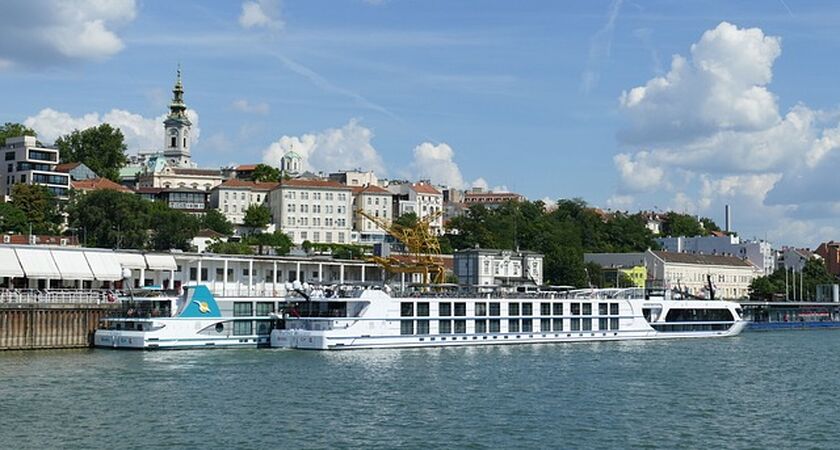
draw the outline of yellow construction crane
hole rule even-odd
[[[404,261],[392,256],[386,257],[374,256],[369,259],[380,265],[390,273],[421,273],[423,277],[423,284],[442,284],[445,280],[445,271],[440,254],[440,245],[436,235],[430,229],[430,224],[443,214],[441,210],[418,219],[416,224],[410,227],[390,222],[359,209],[356,213],[372,222],[405,245],[406,250],[410,255],[410,261]]]

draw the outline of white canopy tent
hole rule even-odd
[[[122,267],[115,253],[109,252],[103,252],[85,251],[84,255],[88,262],[96,280],[105,281],[116,281],[122,279]]]
[[[64,280],[94,280],[94,275],[83,253],[77,250],[63,250],[53,249],[49,251],[60,274],[60,278]]]
[[[0,277],[21,278],[25,275],[14,249],[9,247],[0,247]]]
[[[26,277],[30,278],[53,279],[61,279],[61,274],[52,257],[50,250],[47,248],[15,248],[15,252]]]
[[[146,269],[147,266],[146,261],[143,255],[139,253],[115,253],[115,256],[120,265],[124,268],[135,270]]]

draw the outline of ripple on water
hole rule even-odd
[[[367,448],[430,447],[498,448],[503,447],[618,448],[724,447],[729,448],[797,447],[834,448],[834,421],[839,364],[833,350],[840,344],[840,330],[769,333],[751,333],[730,339],[394,350],[354,351],[329,353],[263,350],[148,352],[84,351],[0,353],[0,393],[3,421],[0,434],[1,448],[94,447],[146,448],[151,447],[363,447]]]

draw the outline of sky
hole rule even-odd
[[[742,237],[813,248],[823,240],[840,238],[840,191],[835,186],[840,165],[840,93],[835,86],[840,74],[840,8],[828,1],[556,1],[246,0],[213,1],[113,0],[9,0],[0,5],[0,122],[22,122],[35,129],[44,143],[72,131],[107,122],[122,129],[130,153],[162,148],[164,117],[179,63],[182,69],[186,103],[194,123],[192,156],[203,167],[265,162],[277,166],[280,155],[292,148],[305,157],[306,168],[317,171],[361,168],[387,178],[426,179],[456,187],[481,187],[518,192],[533,200],[581,197],[594,206],[616,210],[672,210],[709,217],[722,225],[724,205],[732,205],[733,227]]]

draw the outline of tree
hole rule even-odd
[[[210,210],[203,216],[201,226],[226,236],[229,236],[233,234],[233,225],[227,219],[219,210],[214,208]]]
[[[407,228],[411,228],[417,225],[419,219],[416,213],[410,212],[401,215],[396,219],[394,220],[393,224],[401,226]]]
[[[248,245],[242,242],[227,242],[219,240],[215,240],[208,245],[208,251],[212,253],[221,254],[231,254],[250,255],[254,253],[252,248]]]
[[[662,225],[662,234],[666,236],[674,236],[672,237],[682,236],[689,237],[706,235],[700,221],[696,217],[686,214],[682,214],[674,212],[668,212],[665,216]]]
[[[784,299],[786,292],[786,282],[788,287],[787,292],[789,299],[806,300],[815,300],[817,285],[834,284],[838,282],[837,278],[827,272],[825,265],[819,259],[809,259],[805,264],[801,271],[796,272],[794,286],[794,275],[784,269],[777,269],[772,275],[755,278],[750,285],[750,297],[754,299],[768,300]],[[800,292],[805,297],[800,299]]]
[[[0,146],[5,145],[5,139],[8,138],[24,136],[33,136],[37,137],[37,133],[32,129],[27,127],[24,124],[7,122],[0,127]]]
[[[186,251],[192,249],[191,240],[198,233],[200,226],[200,221],[195,216],[176,210],[169,208],[164,202],[154,202],[149,209],[149,219],[150,227],[152,232],[151,237],[150,248],[157,250],[161,250],[180,249]]]
[[[280,180],[281,176],[280,170],[271,166],[264,164],[258,164],[253,171],[251,176],[251,180],[257,182],[277,182]]]
[[[245,216],[243,222],[244,226],[256,229],[263,229],[268,225],[271,219],[271,215],[270,211],[266,206],[253,204],[246,209]]]
[[[0,233],[18,233],[22,234],[28,232],[28,220],[26,214],[19,208],[9,203],[0,203]]]
[[[57,200],[53,194],[44,186],[18,183],[13,186],[11,191],[12,197],[12,205],[17,208],[25,214],[27,222],[32,228],[32,233],[37,234],[56,234],[61,226],[62,220],[59,209]]]
[[[115,181],[119,181],[119,170],[128,162],[125,154],[126,148],[121,130],[106,123],[96,127],[92,127],[81,131],[77,130],[56,140],[55,144],[59,148],[62,162],[82,162],[100,176]]]
[[[78,233],[86,236],[85,245],[92,247],[145,249],[148,239],[149,220],[148,211],[150,203],[134,194],[126,193],[110,190],[96,190],[85,194],[72,196],[67,208],[70,227]]]
[[[718,225],[711,219],[706,217],[700,218],[700,221],[703,226],[703,229],[706,235],[711,234],[711,232],[718,232],[722,231]]]
[[[242,240],[247,244],[253,246],[258,246],[258,253],[263,255],[263,247],[270,247],[274,248],[276,254],[281,255],[288,254],[293,244],[290,238],[284,233],[280,231],[277,231],[273,233],[257,233],[247,236]]]

